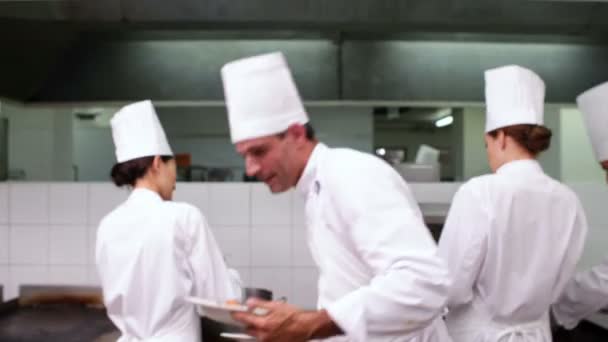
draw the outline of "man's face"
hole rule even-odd
[[[295,152],[290,139],[284,135],[274,135],[265,137],[251,139],[240,142],[235,145],[237,152],[244,158],[245,162],[246,174],[249,176],[254,176],[259,180],[267,184],[272,193],[280,193],[288,190],[296,184],[298,176],[297,171],[294,166],[293,157]]]

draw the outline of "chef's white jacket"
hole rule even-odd
[[[297,184],[297,190],[305,199],[306,220],[309,247],[320,271],[318,307],[325,309],[346,335],[330,340],[363,342],[384,341],[450,341],[441,317],[450,283],[446,266],[438,256],[436,245],[424,223],[420,210],[405,181],[384,161],[374,156],[348,149],[331,149],[319,142],[315,148]]]
[[[109,317],[122,334],[118,342],[153,341],[200,341],[201,337],[199,318],[193,305],[185,301],[185,296],[195,296],[221,301],[240,298],[239,289],[225,264],[219,248],[205,219],[198,209],[188,204],[162,200],[158,194],[146,189],[136,188],[126,201],[103,218],[97,232],[96,253],[96,262],[103,290],[104,301]]]

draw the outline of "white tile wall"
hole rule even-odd
[[[9,186],[9,197],[10,195],[9,210],[10,220],[12,224],[48,224],[49,220],[49,185],[46,183],[11,183]]]
[[[10,233],[10,261],[11,265],[44,265],[48,264],[49,248],[49,226],[11,226]]]
[[[174,201],[185,202],[195,206],[203,213],[203,215],[209,219],[209,216],[208,212],[210,211],[209,204],[209,185],[204,183],[178,183],[175,190],[174,195]]]
[[[87,229],[87,260],[89,265],[95,265],[96,240],[96,237],[98,226],[89,226]]]
[[[286,266],[291,266],[291,230],[283,228],[253,228],[252,231],[251,246],[252,250],[251,257],[252,258],[251,263],[253,267]]]
[[[51,184],[49,189],[50,193],[50,224],[72,224],[85,225],[87,221],[87,214],[88,206],[87,199],[88,188],[87,184],[63,183]]]
[[[451,183],[408,183],[410,189],[414,195],[415,199],[420,203],[451,203],[453,196],[462,184],[458,182]]]
[[[213,233],[224,256],[226,262],[229,267],[249,267],[251,258],[250,228],[246,226],[238,227],[227,227],[221,226],[213,228]]]
[[[98,273],[96,267],[94,266],[89,265],[87,268],[87,285],[90,286],[101,286],[101,282],[100,282]]]
[[[9,198],[9,192],[8,183],[4,184],[0,184],[0,224],[5,224],[9,222],[9,210],[8,206]]]
[[[6,283],[5,293],[16,293],[17,285],[31,283],[37,284],[68,282],[78,285],[82,283],[98,286],[99,282],[94,264],[95,237],[98,223],[103,216],[127,198],[129,192],[117,188],[109,183],[72,184],[50,183],[0,184],[0,283]],[[316,300],[316,270],[307,246],[302,198],[295,192],[272,196],[263,184],[239,183],[226,184],[220,183],[201,184],[191,183],[179,183],[174,198],[196,205],[208,217],[215,235],[230,265],[239,271],[246,286],[266,287],[272,289],[278,297],[286,295],[291,303],[308,308],[314,307]],[[576,184],[572,186],[581,199],[592,224],[583,264],[593,264],[606,253],[605,247],[608,243],[608,212],[604,209],[608,200],[608,187],[602,187]],[[410,184],[417,199],[429,203],[448,202],[460,184]]]
[[[18,294],[20,284],[21,285],[42,285],[49,284],[49,274],[47,266],[11,266],[9,269],[10,283],[5,292],[5,300],[15,298]]]
[[[244,287],[250,286],[251,282],[251,268],[247,267],[236,267],[234,268],[239,274]]]
[[[0,284],[3,288],[3,295],[5,300],[7,298],[7,294],[6,292],[11,283],[10,282],[10,277],[9,266],[4,265],[0,265]],[[0,298],[1,301],[3,299],[1,298]]]
[[[318,281],[319,273],[316,268],[294,268],[293,273],[292,298],[290,302],[295,305],[307,309],[316,309],[318,294]]]
[[[285,192],[280,194],[272,194],[266,185],[261,183],[256,183],[252,185],[251,196],[252,210],[251,214],[252,218],[252,225],[257,226],[271,226],[276,225],[283,226],[287,226],[291,224],[292,201],[292,191]]]
[[[51,265],[85,265],[88,263],[87,242],[87,228],[83,226],[50,226],[50,259],[49,261]]]
[[[281,297],[287,297],[288,301],[290,301],[292,293],[292,269],[287,267],[281,268],[259,268],[253,267],[251,270],[251,285],[254,287],[259,287],[269,289],[273,291],[274,299],[278,299]]]
[[[237,226],[250,225],[250,184],[244,183],[209,183],[209,205],[210,211],[206,215],[212,225]]]
[[[310,252],[310,249],[308,244],[306,227],[302,226],[294,226],[292,234],[292,264],[295,266],[314,266],[316,265]]]
[[[119,188],[110,183],[91,183],[89,186],[88,201],[89,205],[88,216],[88,224],[97,225],[103,217],[121,203],[127,199],[129,192],[123,188]]]
[[[53,285],[87,285],[87,268],[84,266],[49,266],[49,283]]]
[[[7,226],[0,225],[0,265],[5,265],[9,263],[9,253],[10,249],[9,236],[9,227]]]

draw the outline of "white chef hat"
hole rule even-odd
[[[146,100],[128,105],[122,108],[115,114],[111,120],[112,134],[114,143],[117,162],[120,163],[142,157],[153,156],[172,156],[173,154],[165,135],[154,108],[150,100]]]
[[[584,92],[577,97],[577,104],[583,115],[585,123],[596,157],[600,162],[608,160],[608,81]]]
[[[531,70],[515,65],[509,65],[485,71],[486,133],[496,129],[513,125],[522,124],[543,125],[544,107],[545,85],[541,78]]]
[[[292,124],[304,124],[309,121],[287,63],[282,53],[276,52],[233,61],[225,65],[221,71],[228,114],[232,142],[236,143],[244,140],[272,135],[283,132]]]
[[[440,152],[439,150],[425,144],[421,144],[419,148],[416,155],[415,164],[436,164],[439,162]]]

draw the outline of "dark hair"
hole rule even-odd
[[[543,126],[527,124],[520,124],[500,128],[487,133],[491,136],[495,138],[498,134],[499,131],[503,131],[505,135],[511,137],[531,154],[536,155],[548,149],[550,145],[552,134],[551,130]]]
[[[312,125],[309,122],[304,125],[304,126],[306,130],[306,138],[309,140],[315,140],[315,131]]]
[[[311,124],[309,122],[303,125],[306,131],[306,138],[311,141],[314,140],[315,140],[315,131]],[[282,139],[285,135],[287,131],[285,131],[278,134],[277,135],[278,137]]]
[[[125,161],[127,162],[118,163],[113,166],[111,172],[111,177],[115,185],[120,187],[125,185],[134,186],[136,181],[140,178],[144,176],[152,164],[155,156],[148,156]],[[162,161],[166,162],[174,158],[172,156],[161,156]]]

